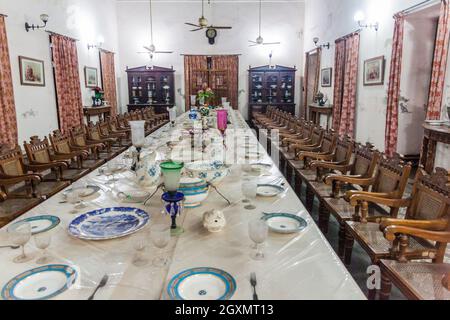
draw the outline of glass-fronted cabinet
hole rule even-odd
[[[276,65],[275,67],[265,66],[249,68],[249,119],[251,119],[254,110],[264,111],[269,105],[278,107],[288,112],[295,113],[295,78],[296,68],[285,67]]]
[[[174,75],[175,71],[171,68],[166,68],[154,66],[150,68],[146,66],[133,68],[127,68],[129,88],[129,100],[128,111],[130,111],[150,106],[154,107],[156,113],[166,113],[166,108],[174,105],[175,101]]]

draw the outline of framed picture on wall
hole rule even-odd
[[[90,67],[86,67],[84,68],[85,76],[85,83],[87,88],[94,88],[98,87],[98,70],[95,68]]]
[[[324,87],[331,87],[332,85],[332,68],[326,68],[321,70],[321,86]]]
[[[384,85],[385,60],[384,55],[379,57],[374,58],[364,61],[364,86],[380,85]]]
[[[45,80],[44,61],[25,57],[19,55],[19,61],[20,75],[21,85],[28,86],[40,86],[45,87]]]

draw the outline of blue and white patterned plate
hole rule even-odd
[[[150,218],[146,212],[138,208],[124,207],[114,207],[95,210],[84,214],[74,219],[70,224],[68,230],[71,235],[80,239],[93,240],[104,240],[113,239],[126,236],[136,232],[143,228],[148,222]]]
[[[236,281],[230,274],[225,271],[219,269],[206,267],[201,267],[197,268],[194,268],[183,271],[173,277],[168,284],[167,289],[168,297],[173,300],[228,300],[232,297],[236,290]]]
[[[13,224],[13,225],[26,222],[30,223],[32,235],[38,234],[41,233],[46,232],[54,228],[60,224],[60,220],[58,217],[50,215],[38,215],[40,216],[35,216],[24,219]]]
[[[36,268],[35,268],[22,273],[12,279],[3,287],[1,295],[4,300],[44,300],[52,298],[59,295],[69,289],[75,281],[77,277],[77,273],[75,269],[66,265],[48,265]]]
[[[270,213],[265,215],[261,218],[266,221],[270,230],[274,232],[279,233],[287,234],[299,232],[306,228],[307,224],[306,220],[296,215],[288,213]]]

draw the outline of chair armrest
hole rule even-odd
[[[41,176],[37,174],[27,174],[19,176],[11,176],[0,174],[0,185],[13,185],[22,182],[28,181],[41,182],[42,180]]]
[[[317,161],[319,160],[324,161],[331,161],[333,158],[333,154],[329,154],[314,152],[303,151],[298,154],[298,156],[299,160],[303,160],[308,157],[313,159]]]
[[[353,206],[357,206],[360,201],[370,202],[376,204],[388,206],[392,208],[397,208],[408,207],[411,203],[411,199],[396,199],[377,197],[364,194],[357,194],[350,197],[350,204]]]
[[[334,162],[333,162],[313,161],[311,165],[312,168],[320,168],[325,169],[334,170],[344,173],[351,171],[352,165],[350,164],[345,165]]]
[[[376,177],[368,178],[361,178],[361,176],[339,175],[329,175],[325,180],[325,184],[332,185],[333,181],[347,183],[362,186],[370,186],[374,184],[376,179],[374,178]]]
[[[312,152],[316,153],[320,152],[321,148],[320,146],[314,145],[302,145],[304,146],[299,146],[299,147],[294,149],[295,153],[298,154],[303,151],[308,152]]]
[[[419,220],[401,219],[387,218],[381,219],[380,224],[380,230],[382,231],[386,228],[391,226],[404,227],[415,228],[427,230],[438,231],[442,231],[446,229],[448,221],[444,219],[434,220]]]
[[[66,169],[68,166],[69,165],[65,162],[59,161],[54,161],[49,163],[43,164],[38,163],[24,164],[26,170],[29,171],[42,171],[51,169],[56,168],[62,168]]]
[[[387,240],[392,241],[396,239],[396,234],[402,234],[422,238],[427,240],[447,243],[450,242],[450,232],[440,231],[427,230],[419,228],[404,226],[394,225],[390,225],[384,229],[384,235]]]
[[[353,196],[356,195],[364,195],[376,197],[387,198],[393,198],[393,193],[386,193],[372,192],[356,190],[350,190],[346,192],[346,198],[349,199]]]

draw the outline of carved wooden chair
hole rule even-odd
[[[272,106],[268,106],[265,113],[263,112],[253,112],[252,114],[254,125],[257,127],[259,127],[261,123],[262,122],[266,120],[271,119],[273,115],[276,110],[276,108]]]
[[[146,135],[150,134],[151,133],[155,130],[158,125],[157,123],[157,119],[154,118],[151,108],[146,108],[142,110],[143,121],[144,119],[146,122]]]
[[[341,196],[341,192],[345,194],[346,191],[355,189],[356,186],[343,180],[347,178],[373,178],[380,155],[379,151],[373,150],[373,145],[369,143],[365,145],[357,143],[354,148],[354,160],[349,164],[335,164],[324,162],[313,162],[311,165],[312,168],[317,168],[320,170],[329,170],[333,173],[324,175],[326,183],[318,181],[306,181],[306,207],[312,213],[314,197],[317,197],[319,201],[319,227],[323,233],[328,233],[329,216],[325,210],[324,199],[332,197],[337,198]],[[365,186],[361,189],[367,191],[368,187]]]
[[[448,172],[444,169],[438,167],[432,175],[427,175],[421,167],[417,173],[411,197],[407,199],[397,199],[372,196],[367,194],[355,194],[350,197],[350,201],[353,206],[359,206],[360,210],[354,213],[360,212],[361,221],[352,221],[346,222],[346,231],[348,236],[346,240],[346,249],[352,245],[355,238],[362,245],[374,264],[379,263],[381,259],[396,260],[400,263],[406,263],[411,260],[431,260],[435,263],[442,263],[449,238],[450,226],[449,220],[450,214],[450,185],[448,181]],[[368,203],[387,206],[393,208],[393,212],[398,212],[398,208],[407,208],[405,219],[398,219],[395,213],[393,217],[377,216],[367,216]],[[385,276],[383,295],[388,297],[389,282]],[[372,289],[369,293],[371,299],[375,297],[376,292]]]
[[[76,158],[79,163],[79,168],[87,169],[90,171],[94,170],[106,162],[102,159],[96,159],[96,154],[92,150],[93,148],[86,146],[79,146],[72,144],[72,140],[70,134],[62,134],[60,130],[54,130],[53,134],[49,136],[53,149],[54,153],[59,155],[72,156],[72,158]]]
[[[71,144],[76,147],[83,148],[90,153],[87,159],[90,160],[99,160],[104,164],[105,160],[100,158],[100,151],[106,149],[106,145],[102,143],[98,143],[88,139],[86,131],[86,126],[80,126],[74,127],[70,130]]]
[[[119,122],[117,117],[108,117],[107,116],[106,121],[108,123],[109,129],[110,132],[115,134],[117,133],[125,135],[125,137],[123,140],[124,145],[130,146],[131,144],[131,128],[122,127]]]
[[[43,181],[54,181],[63,180],[73,182],[79,179],[89,173],[89,169],[82,168],[82,159],[83,154],[79,153],[61,154],[53,151],[46,136],[42,141],[36,135],[30,138],[30,143],[24,142],[24,148],[26,152],[29,163],[33,165],[42,164],[65,163],[66,167],[61,167],[62,171],[60,177],[55,170],[43,177]]]
[[[103,150],[99,149],[99,157],[102,159],[110,160],[120,154],[124,149],[121,147],[114,146],[114,144],[117,144],[117,138],[104,137],[101,133],[98,122],[97,124],[90,122],[86,127],[87,135],[89,141],[98,144],[102,144],[106,146]]]
[[[127,133],[121,132],[112,132],[110,129],[109,122],[106,120],[101,120],[98,122],[98,126],[100,133],[101,137],[106,138],[113,139],[114,141],[112,144],[113,147],[120,148],[122,149],[122,151],[126,150],[128,146],[127,145]]]
[[[359,178],[340,176],[328,176],[326,183],[333,183],[334,178],[339,180],[339,181],[359,186],[364,189],[370,188],[370,192],[356,190],[348,191],[345,197],[337,198],[323,198],[323,204],[324,206],[322,215],[325,224],[331,215],[336,219],[340,226],[339,231],[339,238],[338,255],[348,266],[350,263],[352,248],[345,248],[345,242],[347,237],[346,232],[346,226],[345,222],[355,219],[359,220],[359,210],[361,210],[361,221],[367,221],[367,215],[373,216],[375,215],[396,217],[398,213],[398,208],[386,208],[374,205],[366,208],[366,204],[354,207],[349,202],[350,196],[358,194],[393,199],[401,199],[406,188],[411,171],[411,164],[406,164],[401,160],[399,155],[398,154],[390,158],[385,155],[381,157],[377,167],[376,175],[373,177]]]

